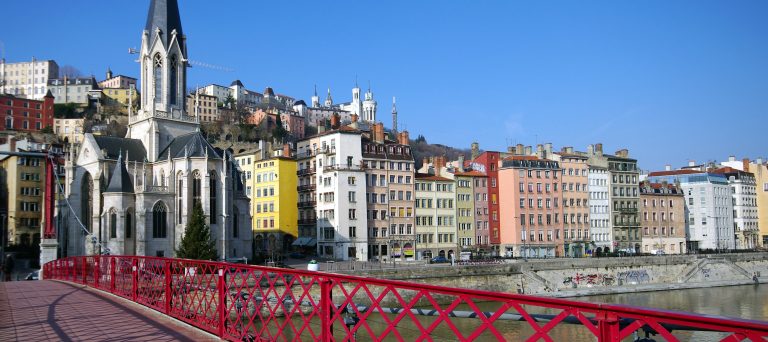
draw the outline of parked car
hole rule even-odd
[[[289,254],[289,257],[293,259],[304,259],[306,256],[303,254],[299,252],[294,252]]]
[[[449,261],[446,257],[442,256],[439,256],[432,258],[430,261],[431,264],[440,263],[448,263]]]
[[[25,280],[39,280],[39,270],[37,270],[30,273],[26,276]]]

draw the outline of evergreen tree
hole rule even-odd
[[[215,260],[217,256],[217,252],[215,247],[215,243],[212,239],[210,228],[205,222],[205,218],[202,206],[197,200],[193,207],[192,215],[187,226],[185,233],[176,252],[177,257],[181,258],[203,260]]]

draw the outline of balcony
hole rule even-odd
[[[314,168],[308,168],[306,169],[302,169],[297,171],[297,175],[300,176],[308,175],[316,173],[316,169]]]
[[[298,207],[301,208],[313,207],[316,206],[316,201],[300,201],[302,202],[298,202]]]
[[[360,165],[341,164],[338,164],[334,165],[330,165],[324,166],[324,170],[325,172],[334,171],[364,171],[364,168]]]
[[[315,218],[311,218],[307,219],[299,219],[298,222],[299,225],[314,225],[317,223],[317,219]]]
[[[336,150],[335,146],[327,147],[327,146],[323,148],[317,149],[316,153],[319,154],[335,155],[336,154]]]
[[[314,191],[316,188],[316,184],[311,184],[307,185],[301,185],[297,187],[297,191],[301,192]]]

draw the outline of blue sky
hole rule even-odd
[[[239,78],[247,87],[261,92],[267,85],[281,93],[308,100],[316,83],[322,97],[330,86],[335,101],[348,101],[356,78],[364,89],[370,81],[379,106],[378,118],[390,127],[391,96],[397,96],[400,122],[412,135],[423,134],[432,142],[464,147],[477,140],[483,149],[504,149],[507,144],[552,142],[556,148],[569,145],[583,151],[589,143],[602,142],[609,152],[628,147],[643,169],[659,169],[668,163],[678,167],[689,161],[723,160],[733,153],[737,158],[768,156],[763,133],[768,123],[768,1],[264,1],[179,1],[190,59],[234,69],[233,73],[196,67],[189,70],[189,86],[217,83],[226,85]],[[127,53],[128,47],[139,47],[149,1],[31,0],[4,3],[4,29],[0,33],[7,62],[48,58],[101,78],[108,65],[116,73],[137,76],[139,67]]]

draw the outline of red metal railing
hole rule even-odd
[[[128,256],[84,256],[60,259],[43,265],[43,277],[87,285],[137,302],[228,340],[333,341],[371,340],[376,341],[494,340],[561,341],[615,341],[632,340],[649,335],[659,335],[666,341],[768,341],[768,323],[730,318],[618,305],[608,305],[522,295],[453,288],[397,281],[297,270],[180,259]]]

